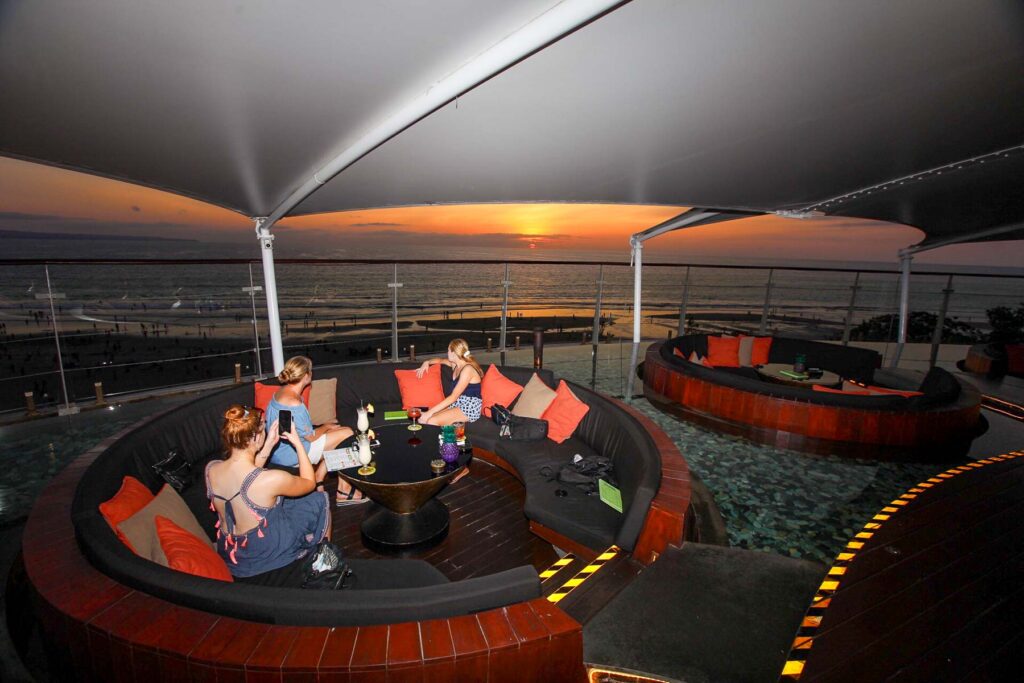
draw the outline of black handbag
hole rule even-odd
[[[165,482],[169,484],[178,492],[182,492],[191,483],[191,463],[187,461],[177,448],[171,448],[165,458],[152,465],[153,469]]]
[[[316,550],[307,559],[303,566],[305,578],[300,588],[319,590],[336,590],[345,589],[347,580],[352,576],[352,571],[344,560],[341,549],[329,541],[324,540],[320,542]]]
[[[545,420],[514,415],[507,407],[497,404],[491,407],[493,421],[497,424],[499,431],[499,438],[507,440],[520,441],[534,441],[546,438],[548,431],[548,422]]]

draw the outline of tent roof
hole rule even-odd
[[[805,210],[903,223],[925,230],[927,242],[996,229],[998,239],[1024,238],[1024,158],[1024,6],[1014,0],[908,0],[898,3],[787,0],[696,2],[638,0],[622,4],[516,63],[364,153],[289,212],[293,215],[361,208],[439,203],[546,201],[651,203],[755,211]],[[340,152],[474,58],[556,6],[600,4],[586,0],[461,0],[357,3],[311,0],[304,3],[118,0],[70,3],[53,0],[5,0],[0,9],[0,154],[97,173],[191,196],[253,216],[269,215]]]

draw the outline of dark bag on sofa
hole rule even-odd
[[[497,425],[499,429],[499,438],[508,440],[521,441],[532,441],[546,438],[548,431],[548,422],[545,420],[514,415],[507,407],[497,404],[491,407],[492,419]]]
[[[162,479],[173,487],[177,492],[181,492],[191,483],[191,464],[181,454],[177,448],[171,448],[164,459],[152,465],[153,468]]]
[[[329,541],[320,541],[316,550],[307,559],[303,566],[305,577],[301,587],[305,589],[330,590],[339,590],[345,588],[346,580],[352,575],[352,571],[343,559],[341,549]]]
[[[562,466],[556,475],[550,466],[541,467],[540,474],[551,479],[557,479],[559,483],[575,486],[588,495],[594,495],[598,489],[597,481],[601,478],[614,485],[617,483],[614,477],[612,460],[608,457],[596,455],[583,457],[577,455],[572,462]]]

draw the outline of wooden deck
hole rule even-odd
[[[551,544],[532,533],[523,511],[525,489],[515,477],[495,466],[476,458],[471,465],[469,474],[457,483],[446,487],[437,497],[448,506],[450,517],[449,533],[442,542],[430,548],[404,555],[429,562],[453,581],[494,573],[531,563],[540,573],[559,559]],[[363,545],[359,528],[367,509],[366,504],[335,508],[333,516],[333,540],[353,558],[374,559],[382,557]]]
[[[807,614],[781,680],[817,681],[989,681],[1018,680],[1024,660],[1024,551],[1024,450],[956,467],[918,484],[880,511],[838,557]]]

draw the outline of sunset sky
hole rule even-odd
[[[276,246],[282,255],[371,258],[388,245],[442,244],[489,249],[508,258],[575,258],[584,253],[611,259],[628,256],[628,236],[682,212],[682,207],[578,204],[489,204],[396,208],[344,212],[286,219],[275,228]],[[251,221],[239,214],[176,195],[85,174],[0,157],[0,228],[6,230],[188,238],[205,242],[252,244],[253,254],[257,252]],[[800,260],[895,261],[897,249],[920,241],[922,232],[903,226],[844,218],[826,218],[802,221],[765,216],[677,232],[649,242],[645,254],[657,260]],[[919,262],[993,266],[1020,266],[1024,261],[1024,243],[953,246],[917,256]]]

